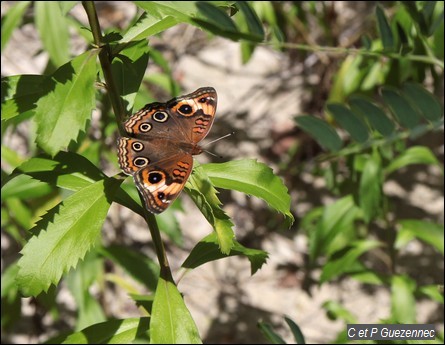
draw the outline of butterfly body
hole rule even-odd
[[[159,213],[165,210],[181,192],[192,170],[193,164],[192,156],[200,154],[202,150],[198,143],[206,136],[212,126],[217,104],[217,95],[215,90],[210,87],[201,88],[190,94],[175,98],[165,103],[156,102],[149,104],[131,116],[123,125],[128,137],[118,137],[118,159],[122,170],[127,174],[133,176],[136,185],[143,197],[147,209],[153,213]]]

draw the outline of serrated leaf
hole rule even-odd
[[[395,129],[394,123],[385,115],[384,111],[369,100],[359,96],[355,96],[350,98],[350,103],[355,112],[359,112],[362,116],[366,117],[370,125],[374,128],[384,136],[387,137],[394,133]]]
[[[409,83],[403,84],[403,91],[407,99],[412,100],[413,104],[420,110],[420,114],[426,119],[431,121],[435,121],[441,119],[443,115],[443,110],[441,105],[436,97],[435,97],[419,84]]]
[[[364,122],[356,115],[346,107],[341,104],[331,103],[327,105],[328,111],[332,114],[335,119],[351,136],[354,140],[360,143],[364,143],[368,139],[369,135],[368,130]]]
[[[399,220],[400,228],[397,235],[395,245],[395,249],[400,249],[407,245],[409,242],[415,238],[417,238],[431,245],[439,251],[443,256],[444,252],[444,226],[434,223],[426,221],[418,220]]]
[[[306,132],[314,138],[324,149],[331,151],[336,151],[340,150],[342,146],[342,142],[338,134],[332,127],[322,120],[311,116],[298,116],[294,119],[300,127]]]
[[[40,231],[39,235],[31,238],[21,252],[22,256],[19,262],[20,269],[17,279],[18,284],[24,295],[35,296],[43,291],[47,291],[51,284],[57,284],[63,273],[67,272],[71,267],[75,267],[78,261],[83,258],[88,250],[95,245],[112,200],[112,196],[122,181],[111,179],[99,181],[84,188],[70,196],[43,217],[32,231]]]
[[[392,112],[401,125],[409,129],[415,128],[420,122],[420,118],[418,114],[415,109],[413,109],[409,102],[403,96],[399,94],[397,90],[388,87],[382,88],[382,94],[383,98],[390,108]]]
[[[195,167],[186,184],[185,189],[196,204],[200,209],[204,216],[213,227],[216,232],[221,252],[225,254],[229,253],[234,244],[233,240],[234,240],[233,224],[229,218],[220,207],[221,203],[217,196],[217,192],[211,183],[205,172],[201,166],[195,166]]]
[[[130,318],[122,320],[111,320],[95,324],[80,331],[67,336],[60,336],[47,341],[46,344],[131,344],[136,338],[143,337],[148,338],[150,317],[143,317],[141,318]]]
[[[35,18],[36,26],[45,49],[49,54],[51,59],[55,66],[60,66],[66,63],[69,59],[69,40],[68,23],[65,17],[63,16],[58,2],[52,1],[39,1],[35,3]]]
[[[120,51],[118,56],[113,59],[112,64],[112,72],[116,87],[123,100],[124,100],[127,111],[130,112],[133,107],[134,101],[141,84],[148,62],[149,57],[148,53],[149,49],[147,40],[144,39],[138,42],[132,42],[132,45]]]
[[[186,306],[180,293],[175,285],[171,282],[161,277],[159,279],[153,304],[150,326],[150,344],[198,344],[202,343],[196,326]]]
[[[382,8],[378,5],[377,7],[376,5],[376,14],[379,33],[382,40],[383,46],[385,50],[392,51],[394,48],[394,39],[392,31],[384,12]]]
[[[383,173],[382,172],[381,162],[379,156],[374,155],[369,159],[367,160],[364,166],[361,178],[360,177],[359,194],[359,204],[361,209],[362,209],[365,222],[369,223],[381,210],[382,190]]]
[[[1,110],[1,119],[4,121],[11,119],[32,110],[36,107],[36,102],[49,90],[45,90],[44,85],[47,78],[46,76],[38,75],[17,75],[19,76],[14,76],[2,78],[1,85],[2,94],[1,99],[2,99]]]
[[[429,164],[434,165],[439,164],[438,160],[431,151],[430,149],[424,146],[415,146],[408,149],[397,157],[386,167],[385,172],[388,175],[397,170],[403,167],[414,164]]]
[[[20,1],[15,4],[9,8],[7,13],[2,17],[1,32],[1,50],[3,51],[14,29],[18,27],[22,21],[24,14],[32,1]]]
[[[109,245],[111,246],[99,248],[99,252],[105,257],[120,265],[123,269],[135,279],[146,286],[150,291],[155,291],[158,282],[159,270],[159,266],[152,260],[148,257],[143,255],[142,254],[124,246],[116,245]]]
[[[92,111],[95,107],[95,92],[94,83],[96,76],[96,57],[99,50],[92,50],[81,55],[64,65],[55,72],[52,78],[48,79],[44,88],[48,88],[54,91],[40,98],[35,109],[35,121],[37,125],[37,137],[36,142],[47,152],[54,156],[59,151],[67,147],[70,142],[77,139],[80,131],[84,131],[88,119],[90,118]]]
[[[213,163],[200,166],[215,187],[236,190],[260,198],[268,203],[268,205],[286,216],[289,226],[293,223],[294,219],[290,211],[291,199],[287,189],[280,178],[274,174],[272,169],[266,165],[255,160],[240,160],[224,163]]]
[[[239,255],[246,256],[249,260],[251,264],[251,275],[255,274],[262,266],[266,261],[269,255],[264,251],[255,249],[247,248],[242,245],[235,240],[232,248],[229,254],[226,255],[221,252],[218,247],[218,240],[215,233],[211,233],[199,242],[192,250],[187,258],[182,265],[182,267],[192,269],[200,266],[206,263],[230,256]]]
[[[338,258],[332,258],[323,266],[322,273],[320,277],[320,282],[322,283],[330,280],[341,275],[346,272],[351,271],[351,267],[357,263],[359,257],[366,252],[378,247],[381,246],[381,242],[370,240],[358,241],[352,244],[351,247],[345,254]]]
[[[393,275],[391,283],[391,307],[392,321],[397,323],[412,324],[416,323],[416,302],[414,292],[416,284],[414,280],[413,280],[407,276],[401,275]]]

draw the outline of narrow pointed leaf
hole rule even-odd
[[[125,103],[127,111],[130,112],[133,107],[134,101],[141,84],[148,62],[149,57],[148,52],[148,42],[144,39],[132,45],[127,48],[120,51],[118,56],[113,59],[112,66],[113,77],[118,91]]]
[[[365,124],[359,117],[346,107],[341,104],[337,104],[331,103],[327,105],[327,108],[334,117],[337,122],[349,133],[354,140],[360,143],[364,143],[368,139],[369,135],[368,130]]]
[[[270,343],[271,344],[286,344],[286,343],[272,328],[270,324],[260,321],[259,320],[258,325],[258,326],[260,330]]]
[[[369,240],[364,241],[364,240],[353,243],[350,250],[346,254],[342,256],[337,259],[332,259],[327,263],[323,266],[322,273],[320,278],[320,282],[325,282],[337,277],[346,272],[351,271],[351,269],[357,262],[360,256],[366,252],[381,246],[381,242]]]
[[[382,169],[379,157],[372,157],[366,161],[360,181],[359,190],[359,204],[363,212],[364,220],[368,223],[377,216],[381,209],[382,191]]]
[[[415,146],[408,149],[397,157],[386,167],[385,172],[387,175],[402,168],[403,167],[414,164],[425,164],[438,165],[439,161],[429,148],[422,146]]]
[[[286,216],[289,227],[293,222],[294,218],[290,211],[291,198],[286,187],[280,178],[274,174],[272,169],[266,165],[255,160],[239,160],[225,163],[215,163],[202,165],[201,167],[215,186],[220,188],[236,190],[263,199],[273,208]]]
[[[186,306],[180,293],[177,288],[173,283],[162,278],[159,278],[158,284],[152,308],[152,312],[150,326],[150,344],[198,344],[202,343],[196,326]]]
[[[443,255],[444,253],[444,226],[434,223],[426,221],[418,220],[403,220],[399,221],[400,226],[401,226],[397,234],[395,246],[398,250],[402,248],[415,238],[419,239],[429,244],[435,248]]]
[[[262,266],[266,261],[269,255],[264,251],[255,249],[247,248],[236,241],[234,241],[234,245],[229,254],[225,255],[219,250],[217,237],[215,233],[211,233],[203,239],[194,247],[189,255],[182,265],[182,267],[192,269],[200,266],[206,263],[230,256],[239,255],[246,256],[251,263],[251,275],[255,274]]]
[[[218,193],[212,185],[202,166],[196,166],[187,183],[185,188],[190,196],[199,208],[208,221],[213,227],[216,232],[221,252],[225,254],[229,253],[234,244],[233,240],[235,236],[232,228],[233,224],[230,219],[220,207],[221,203],[217,196]]]
[[[394,133],[395,129],[395,125],[386,115],[382,109],[370,101],[362,97],[357,96],[355,97],[351,97],[350,102],[352,107],[355,112],[359,113],[366,118],[371,126],[384,136],[387,137]]]
[[[14,29],[18,27],[22,21],[24,14],[31,2],[32,1],[20,1],[13,5],[8,11],[2,18],[1,33],[1,50],[3,51]]]
[[[300,328],[293,320],[286,316],[285,315],[285,320],[286,322],[289,326],[294,337],[296,343],[299,344],[305,344],[305,339],[302,332]]]
[[[76,265],[79,260],[83,258],[88,250],[95,245],[112,200],[113,195],[121,181],[110,179],[99,181],[84,188],[70,196],[43,217],[32,231],[36,232],[40,231],[38,236],[33,236],[21,251],[22,257],[19,262],[20,269],[17,280],[19,286],[24,294],[28,296],[35,296],[43,291],[47,291],[51,284],[57,284],[63,274]]]
[[[322,120],[311,116],[298,116],[294,119],[300,127],[306,132],[314,138],[324,149],[331,151],[336,151],[340,150],[342,146],[342,142],[339,136],[335,130],[328,124]]]
[[[387,87],[382,89],[382,95],[385,101],[390,107],[392,112],[401,125],[409,129],[415,128],[420,122],[420,118],[418,114],[414,108],[410,105],[408,101],[395,90],[391,88]]]
[[[62,14],[59,3],[55,1],[39,1],[35,3],[35,20],[38,31],[44,46],[55,66],[60,66],[66,63],[69,59],[69,39],[68,24],[66,19]]]
[[[416,322],[416,302],[414,294],[416,283],[412,279],[407,276],[400,276],[396,275],[392,277],[391,286],[391,306],[392,320],[393,322],[411,324]]]
[[[94,83],[96,76],[96,57],[99,50],[92,50],[77,57],[57,70],[52,77],[45,82],[44,89],[51,89],[54,91],[40,98],[35,109],[35,120],[38,128],[37,133],[37,143],[47,152],[54,156],[58,152],[67,147],[70,142],[76,140],[80,131],[85,131],[86,124],[91,115],[92,111],[95,107],[95,92]]]
[[[392,31],[384,12],[382,8],[378,5],[377,7],[376,5],[376,12],[378,28],[383,45],[384,49],[390,51],[394,50],[394,39]]]
[[[255,11],[251,8],[249,3],[245,1],[237,1],[236,4],[244,15],[248,28],[248,32],[254,35],[258,36],[259,40],[264,38],[264,30],[262,24]]]
[[[144,12],[135,24],[125,33],[120,42],[130,42],[148,38],[161,32],[177,24],[179,20],[169,15],[164,15],[154,16],[150,13]]]

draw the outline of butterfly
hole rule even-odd
[[[142,195],[147,209],[151,212],[157,214],[168,208],[181,192],[193,168],[193,156],[201,153],[202,149],[198,144],[205,138],[212,126],[217,106],[217,93],[213,87],[202,87],[189,94],[171,99],[165,103],[156,102],[148,104],[134,114],[124,122],[123,127],[128,137],[119,137],[117,143],[119,164],[124,173],[133,176],[136,186]]]

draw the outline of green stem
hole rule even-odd
[[[125,135],[125,132],[122,127],[122,123],[125,116],[125,111],[123,103],[113,78],[111,65],[112,57],[111,51],[109,45],[102,42],[103,37],[101,31],[99,22],[95,6],[94,1],[82,1],[82,4],[87,14],[94,40],[95,45],[100,49],[99,58],[107,87],[108,94],[115,114],[116,120],[119,126],[120,135]],[[161,273],[161,277],[169,281],[173,282],[173,280],[169,264],[156,219],[153,214],[147,211],[144,206],[144,216],[150,231],[160,265]],[[142,196],[139,192],[139,194],[143,206],[145,204]]]

